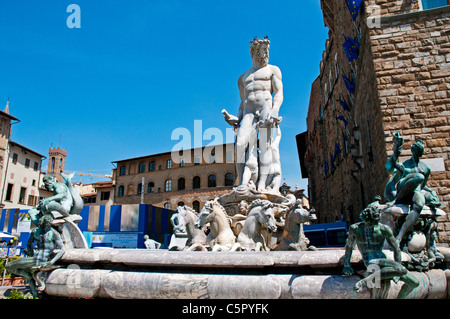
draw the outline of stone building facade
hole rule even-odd
[[[12,124],[20,122],[17,118],[9,114],[9,100],[6,104],[4,111],[0,111],[0,185],[3,191],[5,184],[5,172],[8,161],[9,153],[9,142],[11,135],[11,126]],[[0,198],[0,208],[4,207],[3,198]]]
[[[358,213],[378,195],[382,195],[388,176],[384,166],[392,151],[392,135],[397,130],[405,141],[400,162],[412,155],[409,146],[419,137],[425,142],[426,152],[423,158],[433,171],[427,184],[436,191],[442,203],[442,209],[449,214],[450,186],[450,8],[448,1],[408,0],[366,0],[354,21],[345,0],[321,0],[325,24],[329,29],[329,38],[326,42],[320,67],[320,74],[312,86],[307,122],[308,126],[307,139],[308,145],[304,160],[308,170],[310,203],[316,208],[320,222],[344,220],[350,223],[358,222]],[[450,243],[450,222],[448,216],[439,220],[440,243]],[[359,45],[356,58],[348,57],[343,47],[347,37],[356,40]],[[350,85],[346,85],[343,75],[349,79]]]
[[[2,203],[4,208],[15,208],[26,209],[37,205],[41,196],[39,187],[42,176],[41,172],[42,160],[47,157],[13,141],[9,141],[8,146],[8,154],[7,161],[4,172],[4,179],[2,185]]]
[[[9,100],[6,104],[4,111],[0,111],[0,204],[0,208],[8,209],[13,208],[24,209],[34,207],[42,196],[40,188],[42,174],[41,170],[42,160],[47,157],[29,148],[11,140],[12,125],[20,122],[20,120],[9,114]]]
[[[85,206],[111,205],[114,203],[114,193],[115,195],[114,184],[112,180],[110,181],[102,181],[89,184],[84,184],[78,183],[74,185],[79,189]]]
[[[114,204],[136,204],[143,203],[174,210],[178,205],[185,204],[199,211],[204,206],[205,202],[230,191],[234,185],[236,178],[234,156],[234,143],[184,150],[181,155],[173,156],[172,152],[163,153],[128,159],[113,162],[118,166],[114,175],[115,192],[114,197]]]

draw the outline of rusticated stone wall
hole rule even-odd
[[[401,161],[407,159],[411,154],[409,147],[415,140],[421,138],[425,142],[426,152],[423,158],[433,170],[427,185],[437,192],[447,216],[439,219],[440,244],[446,245],[450,244],[450,221],[449,216],[450,184],[450,29],[450,5],[423,11],[419,1],[366,0],[356,21],[352,21],[345,1],[321,0],[325,24],[330,30],[323,55],[318,80],[320,84],[320,103],[310,103],[310,108],[319,108],[319,112],[308,111],[308,147],[305,158],[309,177],[309,194],[311,205],[316,208],[320,222],[329,222],[342,219],[350,223],[358,222],[358,213],[378,195],[383,195],[384,186],[388,178],[384,165],[392,151],[392,133],[398,131],[405,141]],[[342,46],[345,40],[344,35],[360,41],[359,57],[350,63],[347,59]],[[355,79],[355,90],[352,94],[347,91],[342,78],[342,74]],[[345,99],[351,106],[350,112],[343,111],[337,99]],[[335,153],[336,142],[340,145],[341,152],[331,165],[330,155]],[[341,121],[336,118],[342,114],[348,123],[346,129]],[[326,174],[325,161],[330,166]],[[349,140],[344,142],[342,131]]]
[[[392,133],[398,131],[405,140],[402,156],[412,155],[409,147],[416,139],[420,138],[425,142],[426,150],[424,157],[433,170],[428,185],[436,191],[440,198],[445,212],[449,212],[448,203],[450,199],[450,160],[449,156],[450,148],[450,17],[450,10],[447,6],[443,8],[388,17],[381,18],[381,26],[370,30],[377,89],[379,96],[379,104],[383,117],[383,128],[387,144],[387,155],[392,155]],[[450,223],[447,214],[446,218],[442,218],[439,229],[441,242],[450,243]]]

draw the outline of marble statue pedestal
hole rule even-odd
[[[372,297],[368,288],[357,294],[353,289],[354,284],[362,277],[355,275],[346,277],[341,275],[345,251],[341,249],[327,249],[315,251],[220,252],[186,252],[161,250],[117,249],[74,249],[66,251],[59,264],[67,267],[51,271],[46,280],[45,292],[50,296],[88,298],[129,299],[299,299],[368,299]],[[412,272],[421,283],[409,297],[414,299],[439,298],[445,299],[448,295],[448,275],[442,270],[437,269],[422,273]],[[351,262],[353,269],[364,269],[359,251],[355,250],[352,256]],[[403,283],[392,283],[387,298],[395,298]],[[388,258],[392,258],[391,251],[385,251]],[[402,254],[402,258],[408,259],[407,255]]]

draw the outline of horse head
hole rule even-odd
[[[190,220],[189,212],[188,211],[188,207],[184,206],[178,206],[177,209],[178,218],[177,219],[178,223],[176,226],[177,230],[183,233],[187,232],[186,231],[186,227],[188,224]]]
[[[315,212],[314,208],[308,211],[308,210],[304,208],[301,204],[301,200],[297,200],[296,204],[291,214],[293,214],[293,219],[296,224],[299,224],[317,220],[317,216],[313,213]]]
[[[204,226],[206,224],[211,221],[212,217],[212,213],[214,208],[213,205],[213,201],[207,201],[202,209],[198,215],[198,216],[195,222],[195,227],[200,228]]]
[[[276,221],[274,215],[273,203],[267,200],[261,200],[259,199],[252,202],[250,206],[250,211],[249,215],[255,215],[258,221],[263,227],[268,229],[269,232],[276,232],[277,230]]]

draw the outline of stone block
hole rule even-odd
[[[398,57],[396,57],[400,60],[410,60],[416,58],[416,55],[413,53],[401,53],[403,54],[398,54]],[[414,61],[413,64],[414,66]]]
[[[394,62],[392,61],[388,61],[386,62],[381,64],[383,70],[391,69],[394,68]]]
[[[197,299],[207,295],[207,288],[208,276],[200,274],[165,273],[149,272],[113,271],[105,275],[102,281],[104,294],[103,297],[107,297],[115,299]]]
[[[435,92],[435,98],[438,99],[443,99],[447,98],[448,94],[447,91],[437,91],[439,92]]]
[[[445,275],[447,280],[447,299],[450,299],[450,269],[446,269],[444,272]]]
[[[414,91],[413,87],[402,87],[398,89],[398,94],[401,95],[410,94],[414,93]]]
[[[362,279],[357,275],[345,277],[344,276],[322,275],[318,275],[316,276],[299,276],[294,279],[291,285],[292,295],[294,299],[370,299],[370,292],[367,288],[363,289],[360,293],[356,293],[353,288],[356,282]]]
[[[392,96],[397,95],[397,91],[396,89],[392,89],[390,90],[383,90],[379,92],[380,97],[388,96]]]
[[[392,76],[392,82],[395,83],[401,83],[410,81],[414,81],[415,79],[415,74],[405,74],[401,75],[396,75]]]
[[[439,132],[450,132],[450,126],[446,125],[442,125],[444,126],[440,126],[436,127],[436,131]]]
[[[411,44],[407,42],[399,42],[401,43],[397,43],[395,46],[396,49],[406,49],[411,47]]]
[[[383,34],[393,33],[396,32],[400,31],[400,27],[398,26],[393,26],[383,29]]]
[[[430,72],[421,72],[417,74],[418,81],[419,80],[430,79],[431,77],[431,76]]]
[[[418,87],[414,87],[413,90],[414,94],[423,94],[427,93],[427,87],[423,86],[416,86]]]
[[[415,128],[420,127],[420,128],[424,126],[424,124],[423,120],[419,119],[415,119],[410,121],[409,120],[409,124],[411,128]]]
[[[97,269],[89,270],[80,270],[79,267],[69,269],[57,269],[51,272],[45,282],[45,292],[50,295],[54,296],[65,297],[92,298],[98,297],[100,293],[102,278],[111,270],[101,270]]]
[[[271,276],[233,275],[210,275],[207,284],[207,294],[210,299],[279,299],[282,291],[280,283]]]
[[[443,69],[439,70],[431,71],[431,76],[432,78],[445,77],[450,76],[450,69],[446,68],[448,69]]]
[[[431,270],[426,272],[427,277],[429,278],[429,282],[428,293],[426,297],[426,299],[445,299],[447,296],[448,283],[447,282],[445,272],[440,269],[433,269]]]
[[[394,108],[393,110],[393,114],[396,115],[404,115],[405,113],[405,108]]]
[[[399,69],[397,68],[402,68],[411,67],[412,64],[411,61],[407,60],[401,60],[403,61],[397,60],[393,61],[394,63],[394,68]]]
[[[440,253],[444,255],[444,261],[448,263],[450,263],[450,247],[438,246],[437,249]]]
[[[441,35],[442,34],[438,31],[433,31],[435,32],[431,32],[430,35],[432,37],[440,37]]]
[[[448,125],[447,120],[446,118],[428,118],[430,119],[425,119],[425,125],[429,127],[436,126],[444,126]],[[444,146],[446,145],[442,145],[440,146]]]

